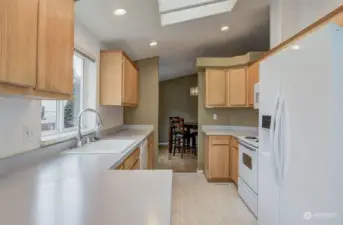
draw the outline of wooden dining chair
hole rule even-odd
[[[182,118],[180,118],[179,123],[176,123],[175,126],[175,130],[176,136],[175,134],[176,139],[175,140],[175,144],[173,150],[173,155],[174,157],[176,153],[176,149],[178,149],[181,154],[181,158],[183,158],[185,151],[185,150],[189,148],[189,140],[188,142],[190,133],[185,128],[184,123],[184,119]]]
[[[169,117],[169,147],[168,145],[169,149],[169,153],[172,153],[173,146],[176,144],[176,135],[175,131],[176,125],[177,124],[179,123],[180,117]]]

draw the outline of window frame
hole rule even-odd
[[[67,100],[51,100],[56,102],[56,126],[54,130],[43,131],[42,129],[41,133],[41,137],[43,137],[60,134],[68,133],[77,131],[78,124],[75,126],[69,128],[65,128],[64,125],[64,115],[65,111],[64,106],[65,105]],[[79,111],[81,112],[84,108],[85,104],[85,86],[86,82],[85,69],[85,60],[89,60],[81,54],[76,51],[74,51],[74,53],[73,57],[75,56],[81,59],[82,59],[82,63],[81,72],[82,73],[80,81],[80,107]],[[84,119],[82,119],[81,123],[81,127],[82,129],[86,129],[88,128],[86,124]],[[75,79],[74,76],[74,72],[73,75],[73,79]]]

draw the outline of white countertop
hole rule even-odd
[[[164,170],[140,170],[130,171],[108,170],[125,156],[112,154],[104,155],[64,155],[55,159],[7,177],[0,178],[0,224],[13,225],[46,225],[50,224],[63,225],[149,225],[154,224],[171,225],[172,171]],[[146,133],[127,130],[121,132],[117,135],[111,136],[111,138],[124,138],[135,137],[144,139],[147,135]]]
[[[222,136],[220,135],[227,136],[234,136],[238,138],[238,137],[243,136],[258,136],[258,128],[256,127],[233,126],[219,126],[205,125],[201,127],[201,130],[208,136]]]

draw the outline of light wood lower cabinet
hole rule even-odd
[[[154,140],[154,133],[152,133],[148,138],[148,161],[147,166],[148,164],[148,169],[154,169],[154,157],[155,153]]]
[[[137,149],[127,157],[122,164],[118,165],[116,168],[116,170],[125,170],[140,169],[140,150],[139,148],[135,148]]]
[[[238,156],[238,141],[235,137],[227,136],[205,136],[205,163],[204,167],[205,167],[204,173],[208,181],[212,182],[225,182],[232,181],[237,184],[238,182],[238,165],[239,161]]]
[[[236,185],[238,185],[238,181],[239,173],[238,168],[239,170],[239,158],[238,143],[237,139],[234,137],[231,138],[230,149],[230,176],[233,181]]]
[[[119,170],[136,170],[140,169],[140,160],[144,160],[145,159],[140,159],[140,149],[138,148],[126,158],[122,164],[119,165],[114,169]],[[148,160],[144,163],[142,164],[147,165],[147,169],[153,169],[154,167],[154,133],[153,133],[149,135],[147,139],[148,143],[147,155],[146,160]]]
[[[222,181],[225,182],[231,180],[230,175],[230,136],[207,136],[205,142],[205,175],[208,181],[214,181],[218,182]]]

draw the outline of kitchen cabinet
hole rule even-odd
[[[28,0],[24,1],[20,0],[1,0],[0,5],[0,83],[16,85],[26,87],[35,87],[36,81],[37,37],[37,28],[38,4],[37,0]]]
[[[247,88],[247,93],[248,105],[253,107],[254,103],[254,96],[255,92],[254,91],[254,85],[259,82],[259,63],[255,63],[247,68],[247,83],[248,81]]]
[[[123,164],[125,170],[129,170],[134,168],[134,167],[138,160],[139,162],[140,153],[140,149],[138,148],[132,153],[131,154],[131,155],[126,158]]]
[[[231,137],[230,148],[230,176],[233,182],[237,185],[238,185],[238,180],[239,174],[238,170],[239,166],[239,157],[238,146],[238,142],[237,138],[233,137]]]
[[[51,92],[72,95],[73,93],[73,65],[74,43],[73,41],[74,37],[74,1],[70,0],[39,0],[38,27],[38,47],[37,74],[37,84],[36,89]]]
[[[231,69],[227,71],[227,93],[226,91],[228,103],[226,104],[229,106],[246,106],[247,101],[246,96],[246,68],[241,68],[237,69]]]
[[[221,181],[225,182],[231,180],[230,173],[230,136],[206,136],[205,141],[205,175],[208,181],[213,181],[217,182]]]
[[[1,20],[0,29],[0,93],[5,94],[24,95],[36,99],[71,99],[73,92],[73,69],[74,33],[74,0],[29,0],[25,1],[15,0],[2,0],[0,3],[0,16]]]
[[[247,72],[247,68],[243,68],[221,69],[207,69],[205,76],[205,108],[223,107],[227,108],[234,107],[254,107],[248,105],[247,99],[248,91]]]
[[[124,52],[120,51],[101,51],[100,70],[100,104],[104,105],[125,106],[134,107],[138,105],[138,70],[135,65],[128,57]]]
[[[224,107],[226,104],[226,70],[224,69],[208,69],[206,70],[205,79],[205,98],[206,106],[209,107]]]
[[[148,169],[154,169],[154,158],[155,152],[154,137],[154,133],[152,133],[148,138],[148,161],[147,166],[148,164]]]

